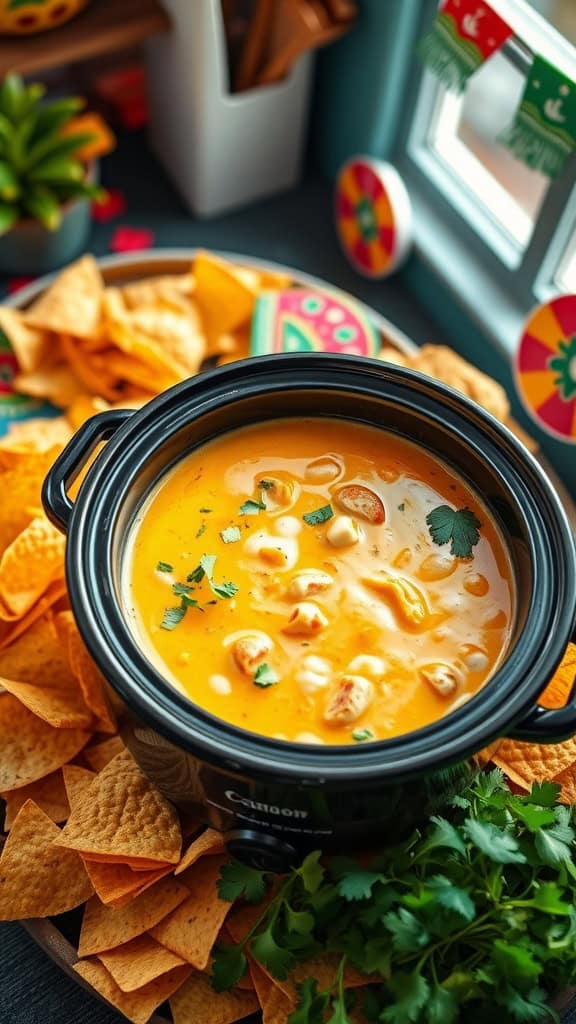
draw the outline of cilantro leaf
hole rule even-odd
[[[353,730],[352,735],[353,740],[358,743],[365,742],[372,740],[375,738],[374,734],[371,729],[367,728]]]
[[[169,573],[173,571],[173,566],[169,563],[163,561],[159,561],[156,567],[156,571],[164,573]]]
[[[213,555],[203,555],[200,559],[199,565],[208,579],[212,578],[214,567],[218,556]]]
[[[193,608],[203,613],[204,609],[200,604],[197,599],[192,598],[186,594],[183,593],[181,596],[181,606],[185,611],[189,608]]]
[[[394,1004],[386,1008],[380,1016],[380,1020],[389,1024],[404,1024],[417,1021],[420,1013],[427,1001],[430,993],[430,986],[420,972],[409,973],[402,971],[395,971],[388,982],[387,987],[395,997]]]
[[[466,848],[463,840],[457,828],[444,818],[435,816],[430,819],[435,826],[427,839],[425,839],[419,850],[419,855],[429,852],[438,847],[451,849],[463,855],[466,853]]]
[[[179,624],[185,616],[187,609],[181,605],[170,607],[165,609],[164,615],[160,625],[162,629],[170,631],[174,630]]]
[[[562,899],[562,891],[556,884],[549,882],[544,882],[537,890],[532,901],[533,905],[543,912],[554,915],[569,916],[572,912],[572,905]]]
[[[223,992],[235,986],[243,976],[247,967],[247,960],[241,948],[236,946],[226,946],[217,944],[213,949],[214,957],[212,967],[212,984],[216,992]]]
[[[426,1002],[425,1021],[429,1024],[454,1024],[458,1019],[458,1003],[453,993],[440,986],[436,986],[429,995]]]
[[[236,526],[230,526],[219,532],[220,536],[225,544],[235,543],[241,539],[241,533],[240,529]]]
[[[543,970],[542,965],[536,962],[531,952],[521,945],[513,944],[497,939],[493,944],[492,959],[501,977],[515,984],[537,979]]]
[[[267,688],[278,683],[278,677],[272,668],[267,663],[263,663],[257,667],[257,668],[253,678],[253,684],[261,688]]]
[[[469,892],[453,883],[450,879],[442,875],[435,875],[426,882],[426,888],[433,891],[438,903],[444,908],[457,914],[467,921],[472,921],[476,914],[475,904]]]
[[[258,515],[260,510],[266,510],[267,506],[263,501],[256,499],[248,499],[240,506],[239,513],[241,515]]]
[[[533,782],[530,794],[524,798],[527,803],[549,808],[555,808],[561,788],[560,784],[544,781],[546,782]]]
[[[464,829],[470,841],[486,856],[491,860],[503,864],[518,863],[516,864],[526,863],[526,856],[520,851],[517,839],[511,834],[501,829],[490,822],[483,822],[476,819],[467,818],[464,824]]]
[[[415,952],[423,948],[429,942],[430,936],[423,923],[410,912],[403,907],[396,911],[392,911],[386,914],[383,919],[384,926],[392,934],[395,951],[404,953]]]
[[[226,599],[235,596],[239,589],[238,585],[230,581],[225,581],[221,583],[216,583],[212,578],[209,582],[211,589],[216,596],[222,599]]]
[[[269,490],[275,488],[275,484],[273,480],[267,479],[263,479],[259,481],[258,486],[265,490]]]
[[[220,899],[230,902],[237,900],[242,896],[250,903],[259,903],[263,898],[266,891],[266,884],[265,873],[236,861],[222,866],[220,872],[220,877],[218,881],[218,891]]]
[[[303,886],[307,893],[313,894],[317,892],[321,885],[325,875],[324,869],[319,862],[322,852],[317,850],[309,853],[298,870],[298,873],[302,880]]]
[[[455,510],[446,505],[440,505],[429,512],[426,519],[430,534],[434,543],[441,546],[451,541],[450,552],[453,556],[466,559],[471,557],[473,548],[480,539],[479,530],[482,524],[469,508]]]
[[[193,588],[188,584],[177,582],[172,585],[172,589],[173,593],[177,596],[181,596],[190,594],[192,592]]]
[[[312,914],[307,911],[295,911],[289,904],[285,904],[285,914],[286,924],[289,932],[301,935],[309,935],[313,929],[315,924],[315,920]]]
[[[273,977],[283,980],[287,977],[295,962],[294,956],[289,951],[278,944],[272,932],[272,928],[270,926],[262,932],[256,935],[251,944],[251,951],[256,960],[268,968]]]
[[[210,508],[205,507],[201,507],[199,510],[200,513],[205,513],[203,514],[211,513],[213,510]]]
[[[559,868],[564,864],[571,863],[573,859],[573,852],[569,844],[571,839],[566,840],[566,832],[557,826],[550,829],[541,829],[535,836],[535,847],[538,854],[543,863],[554,868]]]
[[[329,520],[335,515],[331,504],[328,504],[308,513],[305,513],[302,517],[307,524],[312,526],[319,525]]]
[[[385,876],[380,873],[367,870],[357,866],[355,870],[348,871],[340,880],[338,884],[338,892],[346,901],[357,901],[371,899],[373,886],[378,882],[382,882],[386,881]]]
[[[546,1019],[554,1021],[555,1017],[550,1015],[550,1010],[546,1003],[546,992],[536,987],[525,995],[509,985],[495,992],[496,1002],[508,1010],[513,1019],[520,1024],[535,1024]]]
[[[324,1024],[325,1016],[329,997],[327,992],[318,992],[318,984],[316,979],[308,978],[297,986],[299,998],[298,1008],[289,1015],[288,1024]]]
[[[204,569],[200,563],[192,572],[187,575],[186,579],[188,583],[200,583],[204,577],[205,573]]]
[[[207,523],[203,522],[198,529],[195,536],[197,540],[199,538],[203,535],[207,528]]]

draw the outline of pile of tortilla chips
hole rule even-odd
[[[52,462],[84,419],[110,404],[141,403],[162,386],[188,375],[207,354],[243,355],[257,288],[287,284],[230,266],[201,253],[190,276],[154,279],[117,289],[105,289],[95,263],[87,256],[64,272],[26,314],[0,309],[0,324],[13,343],[21,368],[17,381],[22,390],[58,401],[65,409],[60,417],[15,424],[0,444],[0,794],[6,805],[4,848],[0,860],[0,921],[55,916],[84,905],[76,972],[135,1024],[142,1024],[168,999],[175,1024],[230,1024],[260,1010],[264,1024],[284,1024],[296,1003],[296,984],[310,975],[322,986],[334,977],[334,963],[329,954],[299,965],[286,981],[275,981],[255,961],[233,991],[216,995],[209,980],[211,949],[218,938],[235,942],[245,934],[261,909],[220,901],[216,885],[225,856],[221,835],[178,813],[142,774],[116,732],[122,709],[85,648],[69,607],[64,578],[64,540],[43,515],[40,497],[42,482]],[[504,741],[489,752],[516,785],[528,789],[534,779],[561,782],[563,800],[576,803],[576,739],[550,748]],[[541,700],[546,707],[565,704],[576,672],[576,647],[572,646]],[[461,387],[470,390],[474,373],[457,361]],[[368,983],[361,975],[349,970],[345,983],[351,987]]]
[[[93,397],[110,402],[142,402],[196,373],[206,358],[215,357],[221,362],[247,355],[249,326],[256,299],[263,289],[289,287],[290,279],[283,274],[238,267],[205,253],[198,253],[190,273],[149,278],[119,287],[106,287],[95,259],[87,254],[59,274],[52,286],[24,311],[0,306],[0,325],[15,352],[20,369],[13,385],[20,393],[49,400],[58,406],[69,407],[80,400]]]

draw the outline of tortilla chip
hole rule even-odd
[[[186,370],[189,374],[197,372],[205,354],[204,338],[199,323],[196,327],[188,314],[178,314],[169,310],[141,309],[125,314],[121,321],[126,331],[132,336],[135,349],[132,354],[146,363],[152,347],[156,350],[155,361],[159,353],[167,367],[173,367],[178,374]]]
[[[4,792],[19,789],[52,773],[74,758],[87,743],[91,733],[77,729],[56,729],[34,715],[13,695],[6,693],[0,695],[0,791]]]
[[[184,965],[185,961],[157,943],[146,933],[115,949],[98,954],[98,958],[106,968],[120,989],[126,993],[137,990],[176,967]]]
[[[84,392],[84,388],[69,366],[62,364],[46,366],[30,372],[17,374],[13,379],[13,387],[17,392],[37,398],[42,398],[50,401],[60,408],[68,407],[78,396]]]
[[[32,800],[28,800],[21,809],[12,827],[0,858],[0,920],[15,920],[33,917],[45,917],[65,913],[89,899],[92,888],[79,856],[71,851],[61,851],[53,844],[60,830]]]
[[[42,596],[23,617],[17,620],[1,621],[2,617],[0,612],[0,651],[11,645],[21,636],[36,622],[44,616],[48,610],[56,606],[66,594],[66,584],[64,580],[58,580],[50,585]]]
[[[504,388],[497,382],[464,359],[452,349],[443,345],[427,345],[422,346],[414,355],[405,357],[407,365],[447,384],[476,402],[502,422],[506,421],[510,411],[509,402]]]
[[[94,395],[82,394],[76,398],[66,410],[66,417],[73,431],[78,430],[87,420],[101,412],[108,411],[111,407],[109,403],[104,399]]]
[[[255,272],[258,277],[258,286],[260,290],[270,289],[275,290],[286,290],[292,285],[293,281],[292,277],[287,273],[281,270],[266,270],[258,268]]]
[[[190,274],[168,275],[148,278],[130,283],[121,287],[120,291],[127,309],[132,310],[147,308],[165,308],[180,312],[188,313],[196,322],[196,326],[200,329],[200,323],[193,299],[193,283]]]
[[[264,972],[260,964],[249,958],[249,967],[250,973],[262,1012],[262,1024],[286,1024],[289,1016],[296,1007],[296,1002],[274,983],[270,977]]]
[[[60,823],[66,820],[70,812],[70,808],[61,770],[58,770],[42,779],[14,791],[0,794],[6,803],[6,813],[4,827],[6,831],[12,827],[21,808],[27,800],[32,800],[53,822]]]
[[[51,453],[35,453],[23,454],[16,467],[0,473],[2,493],[5,497],[0,503],[0,551],[4,550],[26,527],[33,517],[29,509],[42,507],[41,492],[45,477],[53,461]]]
[[[4,551],[0,559],[0,597],[10,612],[18,617],[23,616],[43,594],[51,583],[64,577],[64,562],[66,538],[46,517],[42,516],[33,520]]]
[[[60,340],[63,354],[75,376],[81,382],[83,391],[100,396],[114,402],[122,393],[121,383],[108,364],[106,355],[99,352],[95,353],[85,351],[82,341],[69,335],[61,335]]]
[[[61,334],[71,334],[88,338],[98,334],[100,322],[100,310],[104,287],[101,275],[96,261],[92,255],[86,254],[59,273],[55,280],[38,300],[26,311],[26,321],[28,325],[51,330]]]
[[[13,423],[6,434],[0,440],[0,470],[17,469],[22,465],[26,467],[31,455],[45,455],[50,466],[72,437],[73,432],[66,418],[61,415],[51,418],[42,418]]]
[[[41,365],[53,339],[51,334],[47,331],[27,324],[25,315],[20,310],[5,306],[0,306],[0,328],[5,334],[16,357],[20,369],[25,372],[34,371]]]
[[[559,798],[559,802],[571,805],[576,805],[576,764],[573,764],[558,775],[553,779],[554,783],[561,785],[562,789]]]
[[[127,906],[119,909],[112,909],[103,905],[96,896],[92,897],[85,907],[79,942],[79,956],[86,956],[102,952],[124,944],[150,930],[189,897],[188,891],[182,883],[171,877],[167,877],[145,893],[139,896]]]
[[[174,1024],[191,1024],[196,1022],[204,1024],[232,1024],[248,1016],[259,1009],[258,999],[253,992],[229,991],[217,994],[205,974],[195,971],[170,999]]]
[[[543,707],[552,709],[563,707],[567,702],[576,680],[576,644],[569,644],[561,664],[539,698],[538,703]]]
[[[175,810],[141,771],[127,750],[116,756],[98,775],[87,792],[83,803],[74,809],[59,839],[62,846],[78,850],[91,859],[130,863],[136,860],[143,867],[148,864],[155,867],[162,863],[176,864],[180,860],[181,836],[179,820]]]
[[[88,788],[94,779],[96,773],[78,765],[74,764],[63,765],[62,771],[63,781],[69,805],[71,810],[83,799]]]
[[[189,873],[186,879],[186,885],[190,894],[188,899],[150,931],[155,939],[201,971],[205,969],[209,962],[211,950],[231,904],[220,899],[217,890],[217,883],[222,865],[227,862],[227,858],[212,856],[200,860]]]
[[[210,341],[243,325],[251,318],[258,289],[253,282],[243,277],[243,270],[225,261],[206,252],[199,252],[194,259],[193,272],[196,283],[195,297],[201,313],[206,333]]]
[[[107,697],[107,686],[106,681],[85,647],[75,622],[72,612],[66,611],[58,614],[55,619],[56,630],[64,646],[71,671],[79,686],[84,702],[94,716],[94,728],[100,732],[111,733],[116,732],[116,720]]]
[[[505,739],[499,746],[492,758],[493,762],[499,767],[517,784],[529,790],[533,782],[551,781],[576,762],[576,737],[560,744],[552,745],[527,744]]]
[[[135,1024],[146,1024],[155,1010],[179,988],[189,975],[191,968],[187,966],[178,967],[136,991],[128,993],[122,992],[104,966],[96,960],[78,961],[74,966],[74,970],[106,1000]]]
[[[105,767],[120,753],[127,749],[119,736],[115,736],[110,739],[100,743],[87,747],[84,751],[84,756],[89,765],[95,772],[99,772]]]
[[[98,863],[84,859],[85,868],[97,895],[103,904],[107,906],[117,908],[126,906],[136,898],[167,875],[174,869],[172,865],[146,871],[136,871],[124,864],[114,864]]]
[[[218,854],[224,851],[224,842],[222,834],[208,827],[201,835],[194,839],[183,856],[174,873],[178,875],[195,864],[197,860],[206,855],[213,854]]]

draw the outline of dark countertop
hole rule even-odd
[[[382,282],[372,282],[358,277],[341,254],[333,228],[331,191],[319,177],[310,176],[299,189],[209,221],[197,221],[187,212],[140,135],[130,136],[105,162],[103,182],[125,192],[129,209],[119,220],[95,225],[89,247],[98,256],[108,253],[110,239],[118,223],[147,228],[154,233],[156,247],[202,247],[232,251],[275,260],[326,279],[357,296],[391,320],[416,342],[447,343],[433,319],[418,305],[398,277]],[[0,1024],[121,1024],[126,1019],[90,996],[62,973],[34,943],[17,923],[0,925]],[[576,1005],[562,1017],[564,1024],[576,1024]]]

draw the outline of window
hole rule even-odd
[[[412,114],[398,161],[414,202],[416,246],[500,347],[510,352],[517,341],[520,326],[533,304],[559,291],[576,288],[576,158],[573,154],[560,177],[552,181],[527,167],[498,142],[498,135],[511,124],[523,92],[533,49],[576,80],[576,0],[490,0],[493,7],[511,24],[517,34],[473,75],[461,96],[448,92],[430,72],[422,70],[415,91]],[[430,0],[427,6],[427,24],[437,6]]]

